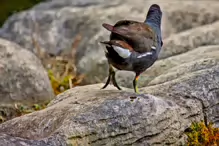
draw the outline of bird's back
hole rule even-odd
[[[107,50],[108,50],[106,54],[107,57],[110,63],[120,67],[120,69],[125,70],[131,70],[139,72],[139,71],[143,71],[149,67],[157,60],[158,56],[158,55],[163,44],[161,34],[161,29],[160,29],[162,13],[159,6],[155,4],[151,6],[149,10],[145,21],[143,22],[139,22],[131,20],[123,20],[119,21],[114,25],[112,25],[104,23],[103,26],[105,28],[111,32],[110,37],[110,41],[115,40],[119,40],[130,45],[133,51],[131,53],[127,53],[128,48],[124,47],[119,48],[119,50],[117,50],[111,45],[106,46]],[[127,57],[123,57],[124,52],[125,53],[129,55],[124,55]]]
[[[122,21],[118,21],[114,26],[114,32],[112,31],[110,36],[110,40],[122,40],[126,42],[132,46],[133,50],[139,53],[143,53],[151,51],[151,47],[153,46],[156,47],[157,45],[157,38],[156,34],[152,28],[147,24],[142,22],[139,22],[131,20],[120,20]]]

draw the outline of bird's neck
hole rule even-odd
[[[145,23],[147,24],[152,28],[158,33],[161,31],[161,27],[160,23],[158,23],[151,21],[146,21]]]

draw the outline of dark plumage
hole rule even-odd
[[[113,84],[119,89],[121,89],[116,82],[115,77],[115,73],[112,66],[120,70],[132,71],[136,73],[136,76],[133,82],[133,85],[136,93],[137,91],[138,93],[137,82],[139,75],[152,65],[157,60],[158,56],[163,44],[162,40],[161,31],[161,25],[162,13],[160,8],[158,4],[153,4],[149,9],[145,22],[140,22],[129,20],[123,20],[119,21],[113,26],[109,24],[104,23],[102,26],[111,32],[110,41],[100,42],[106,45],[106,56],[108,60],[110,67],[109,72],[109,76],[104,88],[108,85],[112,77]]]

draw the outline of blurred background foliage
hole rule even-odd
[[[46,0],[0,0],[0,26],[2,26],[5,20],[14,13],[30,8],[36,4],[40,2],[44,1]]]

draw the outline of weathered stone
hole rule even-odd
[[[37,103],[45,103],[50,101],[54,96],[47,73],[43,67],[41,63],[37,57],[29,51],[20,47],[16,44],[6,40],[0,39],[0,96],[0,109],[4,108],[5,111],[8,106],[8,108],[15,105],[20,103],[25,105],[29,105]]]
[[[156,96],[160,96],[165,97],[168,99],[173,100],[179,97],[180,99],[185,98],[185,102],[188,102],[190,98],[191,99],[195,99],[201,103],[202,107],[202,113],[203,113],[206,120],[206,122],[211,122],[215,123],[216,126],[219,127],[219,119],[217,115],[218,115],[219,111],[219,87],[218,89],[219,83],[219,66],[218,64],[210,68],[206,67],[206,69],[203,69],[188,73],[186,75],[178,77],[178,78],[168,82],[145,88],[143,88],[142,92],[146,92],[152,94]],[[183,102],[179,100],[180,104],[181,103]]]
[[[218,64],[219,64],[219,58],[215,59],[213,58],[209,58],[211,57],[210,55],[208,59],[208,57],[207,57],[203,59],[192,61],[188,63],[184,63],[175,67],[173,67],[169,69],[168,70],[163,72],[160,76],[154,78],[149,84],[150,85],[154,85],[159,84],[173,80],[180,77],[188,74],[189,73],[205,69],[208,69]],[[219,45],[218,48],[219,50]]]
[[[176,33],[191,29],[200,26],[208,24],[211,24],[219,20],[219,14],[216,14],[216,10],[217,10],[219,6],[219,2],[217,1],[211,1],[211,4],[207,1],[198,2],[194,0],[189,0],[185,1],[169,1],[168,3],[163,1],[163,3],[166,3],[164,9],[169,9],[163,12],[167,20],[167,24],[165,24],[170,26],[166,27],[172,31],[169,32],[173,33]]]
[[[219,43],[219,22],[215,22],[215,23],[194,28],[190,30],[184,31],[184,32],[172,35],[166,39],[164,41],[164,45],[159,56],[160,59],[164,59],[165,58],[183,53],[184,53],[191,50],[201,46],[216,45],[218,45]]]

